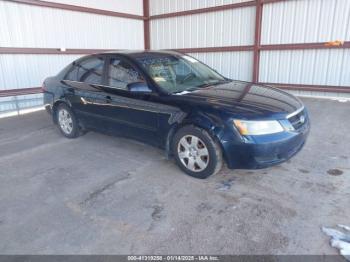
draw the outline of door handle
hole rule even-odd
[[[106,96],[106,103],[111,103],[112,101],[111,97],[110,96]]]

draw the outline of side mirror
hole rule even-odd
[[[149,87],[146,82],[134,82],[136,83],[131,83],[127,85],[127,87],[128,91],[138,93],[151,93],[152,91]]]

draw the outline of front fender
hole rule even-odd
[[[171,149],[172,140],[175,133],[181,128],[188,125],[193,125],[203,129],[207,131],[213,138],[219,142],[224,133],[224,129],[225,125],[221,118],[214,114],[206,113],[197,111],[187,115],[187,117],[180,122],[173,126],[169,131],[167,136],[166,147],[166,152],[167,158],[170,158],[172,154]],[[221,142],[220,145],[221,147]]]
[[[187,124],[192,124],[196,126],[206,130],[211,135],[215,138],[219,140],[223,134],[224,130],[225,124],[221,118],[215,114],[211,113],[203,112],[196,112],[192,115],[191,115],[183,121]]]

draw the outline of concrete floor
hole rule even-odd
[[[125,139],[107,136],[92,132],[72,141],[62,137],[45,112],[41,112],[0,120],[0,254],[7,254],[194,254],[337,254],[336,250],[329,246],[329,239],[319,230],[322,225],[350,224],[350,120],[350,102],[344,103],[327,100],[303,99],[309,109],[312,121],[312,130],[307,144],[301,153],[286,163],[272,168],[254,171],[223,169],[220,173],[205,180],[197,180],[183,174],[172,161],[166,160],[162,151],[149,146]]]

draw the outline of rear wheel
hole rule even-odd
[[[204,130],[193,126],[187,126],[180,129],[175,135],[173,141],[173,153],[178,166],[187,174],[194,177],[203,179],[218,172],[222,166],[222,154],[221,149],[217,142]]]
[[[60,104],[57,109],[56,112],[56,118],[58,126],[60,130],[63,135],[69,138],[74,138],[78,136],[79,134],[79,128],[77,120],[73,112],[68,106],[64,104]]]

